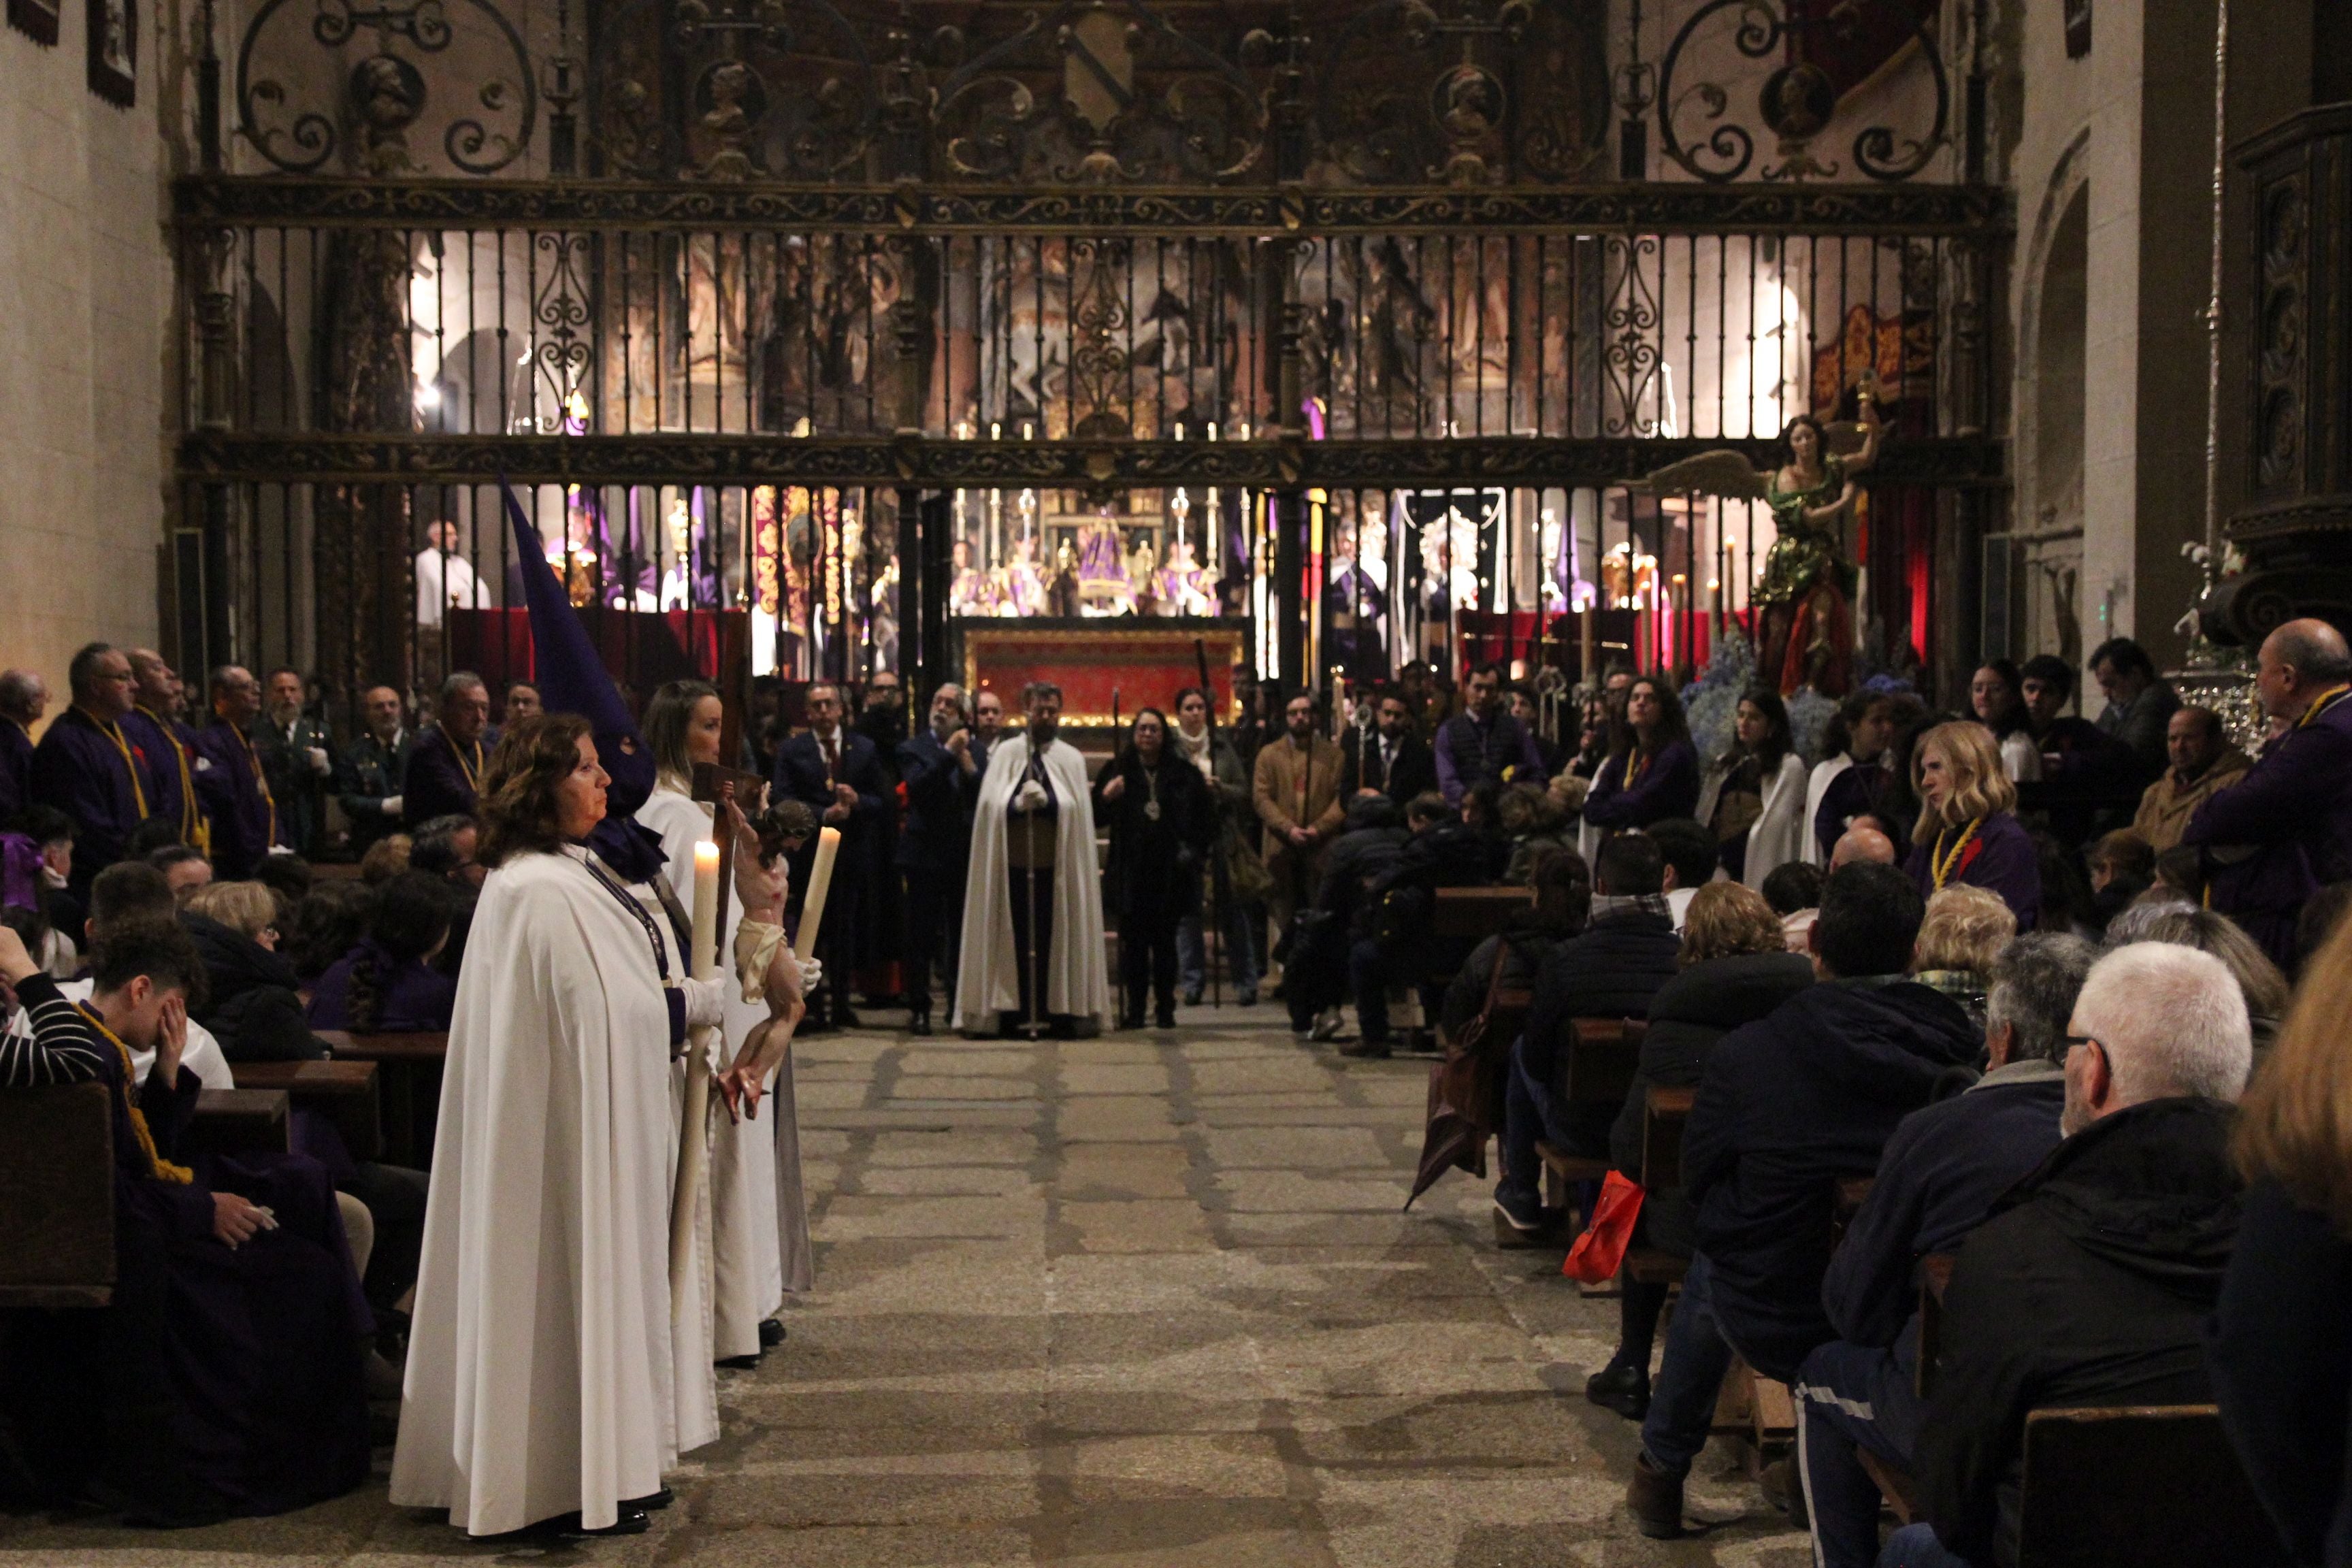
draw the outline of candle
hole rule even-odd
[[[712,1028],[698,1026],[689,1033],[678,1163],[676,1172],[670,1233],[670,1277],[674,1302],[683,1304],[707,1294],[707,1281],[696,1282],[688,1274],[704,1186],[708,1155],[707,1124],[711,1073]],[[717,843],[701,839],[695,844],[690,937],[689,973],[698,980],[715,978],[720,855]]]
[[[794,945],[795,959],[804,963],[814,955],[841,835],[838,828],[829,826],[821,828]],[[837,983],[845,983],[846,976],[838,977]]]
[[[709,979],[715,973],[715,949],[719,886],[719,848],[714,841],[705,840],[696,842],[692,910],[690,972],[696,978]]]

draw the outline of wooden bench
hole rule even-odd
[[[2072,1568],[2084,1563],[2128,1563],[2137,1568],[2268,1568],[2289,1561],[2271,1521],[2248,1483],[2213,1405],[2038,1409],[2028,1414],[2024,1436],[2018,1568]]]
[[[1641,1184],[1651,1197],[1680,1188],[1680,1160],[1683,1135],[1696,1095],[1696,1088],[1652,1085],[1645,1091],[1642,1142]],[[1641,1283],[1677,1285],[1687,1271],[1688,1259],[1656,1247],[1630,1248],[1623,1264],[1624,1273]]]
[[[289,1099],[283,1090],[240,1088],[225,1090],[202,1090],[187,1134],[193,1152],[217,1153],[258,1152],[285,1152],[290,1150]]]
[[[315,1110],[333,1123],[353,1160],[373,1162],[382,1155],[383,1145],[379,1084],[379,1065],[373,1060],[322,1060],[241,1063],[234,1069],[238,1089],[283,1090],[294,1108]]]
[[[1570,1112],[1603,1108],[1611,1118],[1623,1103],[1634,1080],[1645,1019],[1570,1019],[1570,1035],[1559,1091],[1563,1106]],[[1578,1156],[1539,1141],[1537,1151],[1546,1169],[1546,1200],[1549,1206],[1560,1207],[1570,1183],[1601,1181],[1610,1169],[1607,1159]]]
[[[442,1072],[447,1054],[448,1036],[444,1032],[365,1034],[314,1030],[338,1060],[373,1062],[382,1069],[381,1099],[384,1159],[390,1163],[429,1170]]]
[[[100,1308],[110,1304],[116,1277],[110,1092],[102,1081],[0,1091],[0,1309]]]
[[[1511,925],[1516,916],[1533,906],[1533,891],[1521,886],[1438,888],[1433,892],[1425,963],[1407,977],[1412,985],[1440,992],[1453,982],[1462,960],[1488,937],[1498,935]],[[1435,1041],[1433,1026],[1423,1038],[1424,1044]]]

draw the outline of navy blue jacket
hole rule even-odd
[[[1675,975],[1680,942],[1668,916],[1629,907],[1599,915],[1582,933],[1559,946],[1545,963],[1535,987],[1524,1031],[1523,1059],[1538,1082],[1556,1083],[1559,1065],[1568,1047],[1568,1025],[1576,1018],[1646,1018],[1654,996]]]
[[[1840,1339],[1865,1346],[1891,1347],[1917,1306],[1916,1267],[1930,1253],[1952,1251],[1986,1217],[1998,1197],[2039,1166],[2057,1145],[2064,1095],[2063,1078],[2051,1063],[2018,1063],[1960,1094],[1928,1106],[1906,1118],[1885,1145],[1872,1190],[1832,1257],[1822,1287],[1822,1303]]]
[[[976,741],[971,744],[975,771],[967,774],[943,742],[927,727],[896,747],[898,769],[905,795],[906,813],[894,862],[901,868],[962,879],[968,867],[971,820],[984,764],[982,751]]]
[[[1837,1336],[1822,1308],[1822,1287],[1830,1259],[1836,1180],[1874,1172],[1885,1145],[1905,1116],[1928,1103],[1947,1070],[1973,1063],[1979,1043],[1964,1009],[1950,998],[1908,980],[1822,983],[1804,989],[1765,1018],[1726,1035],[1709,1055],[1685,1134],[1681,1164],[1686,1190],[1697,1207],[1697,1248],[1710,1261],[1714,1310],[1727,1339],[1765,1376],[1789,1382],[1807,1352]]]
[[[467,747],[462,765],[455,744],[436,722],[420,731],[409,751],[398,792],[402,796],[404,830],[412,831],[425,823],[445,815],[475,815],[478,810],[478,784],[497,741],[496,732],[486,731],[474,746]]]
[[[1702,773],[1696,749],[1688,740],[1675,740],[1662,749],[1630,787],[1623,782],[1631,753],[1612,756],[1603,762],[1588,795],[1583,815],[1585,822],[1596,827],[1618,830],[1644,827],[1663,819],[1689,817],[1695,815],[1702,787]]]

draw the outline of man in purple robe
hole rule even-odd
[[[34,671],[14,668],[0,672],[0,827],[5,827],[30,802],[33,745],[29,730],[45,713],[48,695],[44,680]]]
[[[2301,907],[2320,886],[2352,879],[2352,655],[2342,634],[2324,620],[2298,619],[2279,626],[2263,641],[2258,656],[2257,691],[2267,713],[2290,724],[2238,783],[2218,792],[2193,814],[2181,841],[2202,849],[2212,906],[2233,917],[2290,973],[2296,956],[2295,928]]]
[[[227,776],[213,766],[197,744],[197,732],[184,722],[184,683],[157,652],[147,648],[126,649],[133,676],[135,708],[122,721],[125,731],[148,759],[155,776],[156,793],[151,815],[178,824],[180,842],[210,852],[210,816],[227,803]]]
[[[31,799],[63,812],[76,824],[76,848],[69,887],[77,903],[86,904],[89,883],[99,871],[122,858],[129,837],[153,811],[157,786],[152,764],[123,730],[122,721],[133,709],[134,685],[126,654],[105,643],[90,643],[76,653],[68,670],[73,704],[49,724],[33,755]]]
[[[450,675],[442,685],[433,724],[421,729],[410,752],[400,788],[404,828],[410,832],[436,817],[454,815],[470,816],[478,813],[479,779],[497,736],[487,732],[490,703],[487,687],[478,675],[463,670]]]
[[[262,705],[259,683],[243,667],[225,666],[215,669],[209,682],[215,721],[196,736],[199,750],[223,779],[225,804],[212,818],[212,856],[217,876],[224,879],[245,879],[274,848],[288,846],[287,828],[269,789],[264,766],[249,731]]]

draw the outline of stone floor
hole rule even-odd
[[[1667,1544],[1641,1539],[1620,1506],[1635,1428],[1580,1398],[1581,1379],[1613,1346],[1615,1302],[1582,1300],[1550,1256],[1494,1249],[1484,1186],[1456,1173],[1402,1214],[1419,1144],[1427,1062],[1357,1063],[1292,1043],[1276,1009],[1188,1009],[1178,1031],[1029,1045],[859,1033],[796,1045],[820,1288],[788,1314],[790,1339],[753,1372],[719,1373],[726,1435],[673,1478],[681,1498],[647,1535],[536,1555],[580,1563],[691,1565],[1345,1565],[1349,1568],[1712,1563],[1801,1568],[1806,1544],[1712,1451],[1693,1479],[1693,1511],[1717,1522],[1703,1536]],[[100,1521],[0,1517],[0,1563],[411,1564],[500,1556],[386,1503],[381,1478],[362,1492],[292,1516],[170,1534],[129,1532]]]

